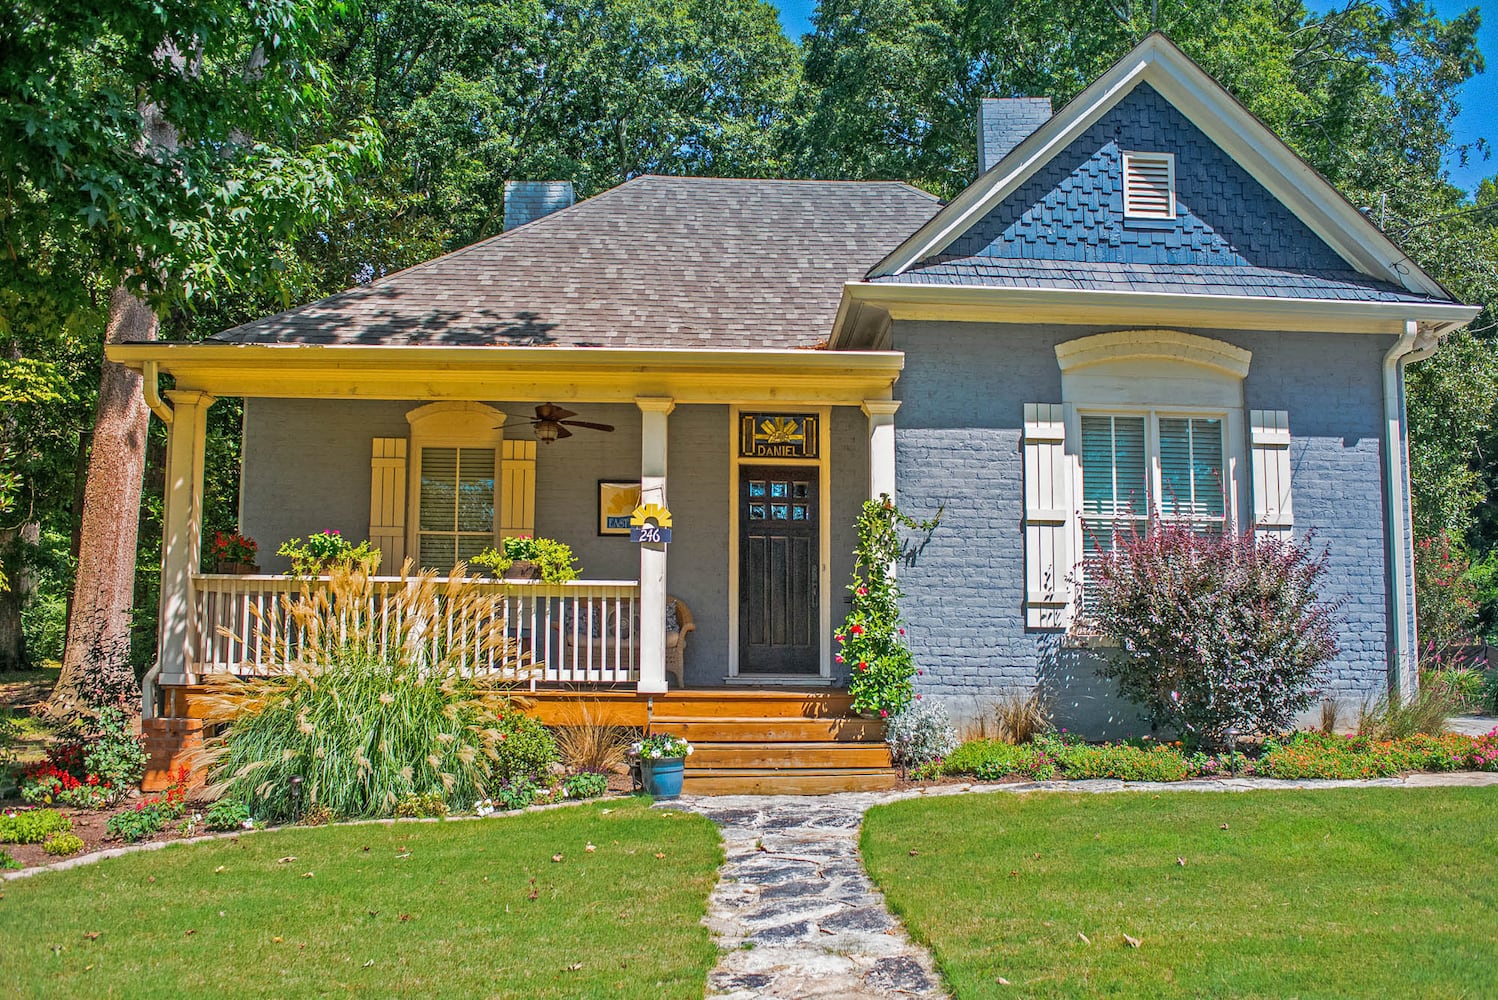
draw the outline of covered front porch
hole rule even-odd
[[[852,567],[852,523],[863,498],[894,493],[894,384],[903,358],[891,352],[661,350],[584,348],[142,344],[110,346],[111,358],[143,371],[148,402],[169,430],[159,659],[153,677],[163,687],[191,687],[213,673],[258,674],[271,670],[267,644],[296,641],[277,617],[281,597],[301,587],[270,554],[284,539],[332,528],[382,549],[376,589],[395,587],[403,559],[446,573],[453,562],[513,536],[545,536],[569,543],[578,557],[583,578],[565,583],[486,581],[475,584],[494,595],[526,669],[525,687],[625,691],[649,696],[671,690],[776,685],[803,688],[840,683],[830,638],[844,607],[843,585]],[[243,575],[204,572],[202,525],[204,419],[216,398],[245,398],[240,529],[261,542],[261,573]],[[671,513],[671,542],[637,541],[608,528],[603,489],[637,483],[640,506]],[[526,419],[542,403],[557,403],[615,432],[581,431],[548,444]],[[441,494],[438,467],[478,467],[470,480],[454,472],[457,515],[447,521],[423,515]],[[175,387],[159,392],[161,375],[173,376]],[[496,669],[476,657],[474,671]],[[461,632],[461,620],[437,625]]]

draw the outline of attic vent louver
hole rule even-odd
[[[1174,181],[1174,155],[1166,153],[1125,152],[1123,156],[1124,172],[1124,210],[1126,218],[1173,220],[1176,215]]]

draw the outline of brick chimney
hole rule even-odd
[[[980,173],[985,172],[1033,133],[1052,116],[1051,98],[988,98],[981,100],[978,123],[978,159]]]
[[[572,205],[576,199],[571,181],[512,181],[505,182],[504,195],[504,230],[510,230]]]

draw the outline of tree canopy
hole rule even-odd
[[[988,96],[1048,96],[1061,106],[1153,28],[1163,30],[1399,242],[1412,259],[1470,302],[1498,304],[1498,188],[1490,181],[1472,198],[1449,183],[1446,168],[1487,149],[1457,145],[1451,132],[1465,82],[1482,69],[1476,9],[1446,20],[1421,1],[1350,1],[1321,13],[1296,0],[1248,0],[1211,4],[1172,0],[823,0],[799,43],[783,36],[774,6],[759,0],[140,0],[19,0],[0,11],[0,182],[0,399],[13,398],[0,425],[0,462],[16,476],[13,507],[45,527],[27,560],[53,565],[27,606],[55,608],[78,529],[78,480],[86,459],[109,294],[122,284],[150,300],[168,337],[191,339],[401,268],[500,231],[507,179],[570,179],[584,198],[639,174],[902,179],[949,197],[974,178],[977,102]],[[1498,518],[1482,503],[1498,486],[1494,313],[1488,308],[1471,329],[1408,373],[1416,534],[1447,536],[1480,558],[1498,543]],[[223,400],[211,416],[209,526],[231,528],[237,471],[237,403]],[[149,454],[138,591],[139,657],[148,656],[158,505]],[[171,125],[172,142],[158,142],[141,122],[155,112]]]

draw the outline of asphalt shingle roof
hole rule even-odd
[[[1429,302],[1435,300],[1391,283],[1379,281],[1354,271],[1308,273],[1245,265],[1157,264],[976,257],[939,258],[898,275],[872,279],[881,283],[1014,287],[1312,299],[1372,302]]]
[[[940,208],[937,198],[903,183],[792,181],[644,176],[511,231],[360,287],[219,333],[213,340],[234,343],[477,345],[546,345],[726,349],[811,347],[831,330],[844,282],[857,279]]]

